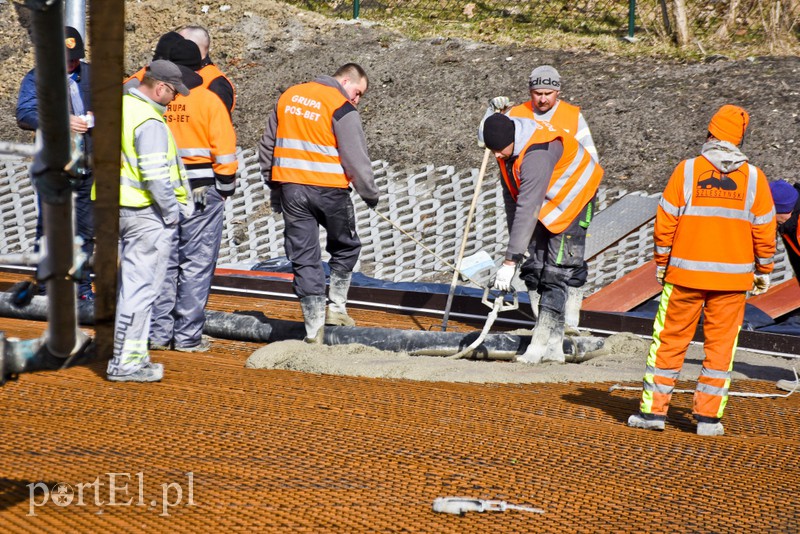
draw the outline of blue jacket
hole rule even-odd
[[[21,82],[16,110],[16,119],[19,127],[26,130],[34,130],[38,129],[39,125],[35,69],[31,69],[25,76]],[[81,62],[77,70],[75,79],[78,84],[79,89],[86,111],[91,110],[90,71],[90,64]]]

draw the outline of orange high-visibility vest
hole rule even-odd
[[[566,131],[574,136],[577,134],[580,111],[580,107],[559,100],[554,113],[548,122],[553,125]],[[530,100],[511,108],[507,114],[510,117],[530,119],[536,119],[533,109],[532,101]]]
[[[533,121],[537,124],[534,133],[520,152],[519,156],[513,165],[512,176],[509,176],[505,165],[501,165],[501,175],[512,197],[516,201],[519,190],[520,181],[519,174],[522,162],[529,147],[534,144],[548,143],[556,139],[561,139],[563,146],[563,154],[555,166],[538,219],[549,231],[555,234],[562,233],[578,215],[583,208],[595,195],[604,172],[602,168],[572,135],[544,121]]]
[[[123,85],[134,79],[136,79],[140,81],[141,82],[143,78],[146,71],[146,67],[141,67],[139,70],[132,75],[128,77],[123,80]]]
[[[203,87],[196,87],[186,96],[178,95],[167,107],[164,119],[175,139],[190,182],[193,187],[208,185],[214,186],[223,194],[232,193],[235,187],[235,174],[238,167],[236,156],[236,136],[228,110],[216,94]]]
[[[659,203],[654,231],[655,260],[658,265],[667,267],[665,281],[676,285],[697,289],[724,291],[747,291],[752,288],[754,270],[764,273],[772,272],[776,241],[776,223],[774,207],[766,178],[761,170],[747,163],[730,173],[722,173],[705,158],[701,156],[680,162],[673,173]]]
[[[272,180],[276,181],[337,188],[346,188],[350,185],[342,167],[338,149],[338,143],[333,132],[333,114],[349,102],[337,88],[324,85],[317,82],[309,82],[291,87],[280,96],[276,109],[277,115],[277,127],[275,145],[273,155]]]
[[[219,78],[224,78],[230,85],[233,90],[233,100],[229,112],[232,113],[236,104],[236,94],[235,87],[227,76],[226,77],[216,65],[212,63],[205,66],[195,72],[203,78],[202,87],[209,88],[210,83]]]

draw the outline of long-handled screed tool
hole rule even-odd
[[[472,219],[480,192],[491,152],[490,148],[486,148],[475,186],[475,189],[470,207],[468,213],[461,244],[456,263],[456,265],[460,266],[465,251]],[[441,331],[446,331],[447,325],[457,283],[459,272],[457,268],[454,271],[453,276],[448,294],[441,327]]]

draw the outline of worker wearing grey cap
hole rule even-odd
[[[186,96],[189,92],[179,67],[168,60],[156,60],[147,67],[140,85],[122,97],[122,151],[120,177],[120,266],[113,355],[107,367],[107,380],[118,382],[155,382],[163,378],[163,365],[150,362],[148,342],[152,309],[161,282],[165,277],[170,253],[181,214],[192,215],[193,203],[189,202],[189,183],[174,140],[163,118],[167,105],[179,94]]]
[[[560,74],[555,68],[549,65],[544,65],[534,68],[527,81],[531,99],[519,105],[512,106],[509,98],[504,96],[493,97],[485,115],[501,111],[511,117],[526,118],[546,121],[572,134],[579,143],[599,162],[599,157],[588,125],[579,107],[565,102],[559,98],[562,86]],[[479,131],[479,141],[483,143],[482,122]]]
[[[500,96],[490,99],[486,113],[478,129],[479,144],[483,145],[483,123],[490,114],[501,112],[512,118],[534,119],[547,122],[571,134],[591,156],[595,161],[599,162],[597,151],[588,125],[579,107],[560,100],[559,97],[562,86],[560,74],[555,68],[549,65],[535,67],[529,76],[528,83],[531,100],[512,107],[509,97]],[[579,322],[579,314],[584,294],[582,288],[588,279],[588,266],[585,261],[583,266],[573,271],[573,278],[569,280],[567,290],[566,317],[565,321],[568,329],[573,331],[577,329]],[[537,313],[540,294],[537,290],[529,291],[533,313]],[[589,214],[593,212],[593,204],[589,209]]]

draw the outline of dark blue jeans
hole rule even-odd
[[[75,221],[75,233],[84,240],[82,248],[87,257],[91,257],[94,247],[94,226],[93,205],[90,195],[93,181],[91,175],[80,181],[75,189],[76,194],[74,199]],[[92,296],[91,281],[92,269],[85,265],[78,286],[78,297]],[[38,252],[39,248],[39,241],[43,234],[43,225],[41,203],[40,198],[37,194],[37,210],[36,243],[34,250]]]

